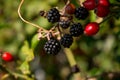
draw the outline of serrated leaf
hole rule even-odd
[[[29,65],[27,61],[24,61],[20,67],[19,68],[22,72],[24,74],[30,74]]]

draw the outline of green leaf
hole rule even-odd
[[[29,48],[29,45],[27,41],[25,41],[24,44],[21,49],[20,54],[21,55],[19,55],[21,59],[29,62],[29,61],[33,60],[34,57],[33,50]],[[24,57],[24,58],[23,59],[23,57]]]
[[[41,19],[38,19],[37,23],[42,27],[49,30],[53,25],[49,22],[48,21],[48,20],[43,17],[39,18]]]
[[[34,35],[31,41],[31,48],[34,49],[36,49],[34,48],[38,45],[39,41],[38,38],[38,34],[37,34],[35,35]]]
[[[30,74],[29,65],[27,61],[24,61],[20,67],[19,68],[22,72],[24,74]]]

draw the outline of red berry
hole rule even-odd
[[[101,6],[103,5],[98,5],[95,12],[97,16],[102,17],[106,17],[109,13],[109,7]]]
[[[98,5],[102,5],[108,7],[110,5],[109,0],[98,0]]]
[[[95,9],[96,5],[97,5],[95,0],[85,0],[87,1],[83,2],[84,7],[89,10],[91,10]]]
[[[71,3],[70,2],[67,6],[66,4],[65,11],[67,14],[74,14],[75,10],[75,6]]]
[[[2,54],[2,58],[3,60],[8,62],[13,60],[13,55],[12,57],[11,53],[7,52],[5,52]]]
[[[91,22],[87,24],[84,30],[84,34],[88,36],[92,36],[96,34],[99,30],[99,24],[95,22]]]

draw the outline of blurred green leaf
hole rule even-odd
[[[25,41],[23,47],[22,45],[21,50],[19,55],[21,59],[29,62],[30,61],[34,59],[34,57],[33,50],[29,48],[29,45],[27,41]]]
[[[50,29],[53,25],[49,22],[48,21],[46,18],[41,17],[38,21],[37,24],[38,22],[40,26],[46,29]]]
[[[31,48],[34,49],[37,45],[39,42],[38,38],[38,34],[37,34],[35,35],[34,35],[31,41]]]
[[[29,65],[27,61],[24,61],[19,68],[22,72],[24,74],[30,74]]]

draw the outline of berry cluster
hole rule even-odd
[[[85,0],[87,1],[83,2],[83,6],[88,10],[95,10],[95,14],[100,17],[106,17],[109,13],[109,4],[110,6],[109,0]]]
[[[73,18],[75,18],[79,20],[85,20],[89,15],[89,10],[95,10],[95,14],[99,17],[104,17],[108,15],[109,11],[109,1],[107,0],[87,0],[83,2],[83,6],[76,7],[71,3],[67,3],[65,7],[64,6],[64,11],[62,12],[57,9],[58,8],[53,8],[48,11],[46,17],[47,18],[49,22],[53,23],[57,23],[57,27],[54,27],[58,29],[57,31],[59,31],[60,35],[60,40],[56,39],[54,35],[51,31],[50,34],[49,35],[47,34],[48,41],[45,43],[44,48],[45,52],[49,54],[57,54],[61,49],[61,45],[66,48],[68,48],[72,45],[73,41],[73,37],[78,37],[83,34],[87,35],[88,36],[92,36],[96,34],[99,30],[99,23],[95,22],[91,22],[87,24],[86,25],[83,29],[83,27],[80,22],[75,22],[74,23]],[[51,33],[53,34],[51,39],[50,36],[51,38]]]

